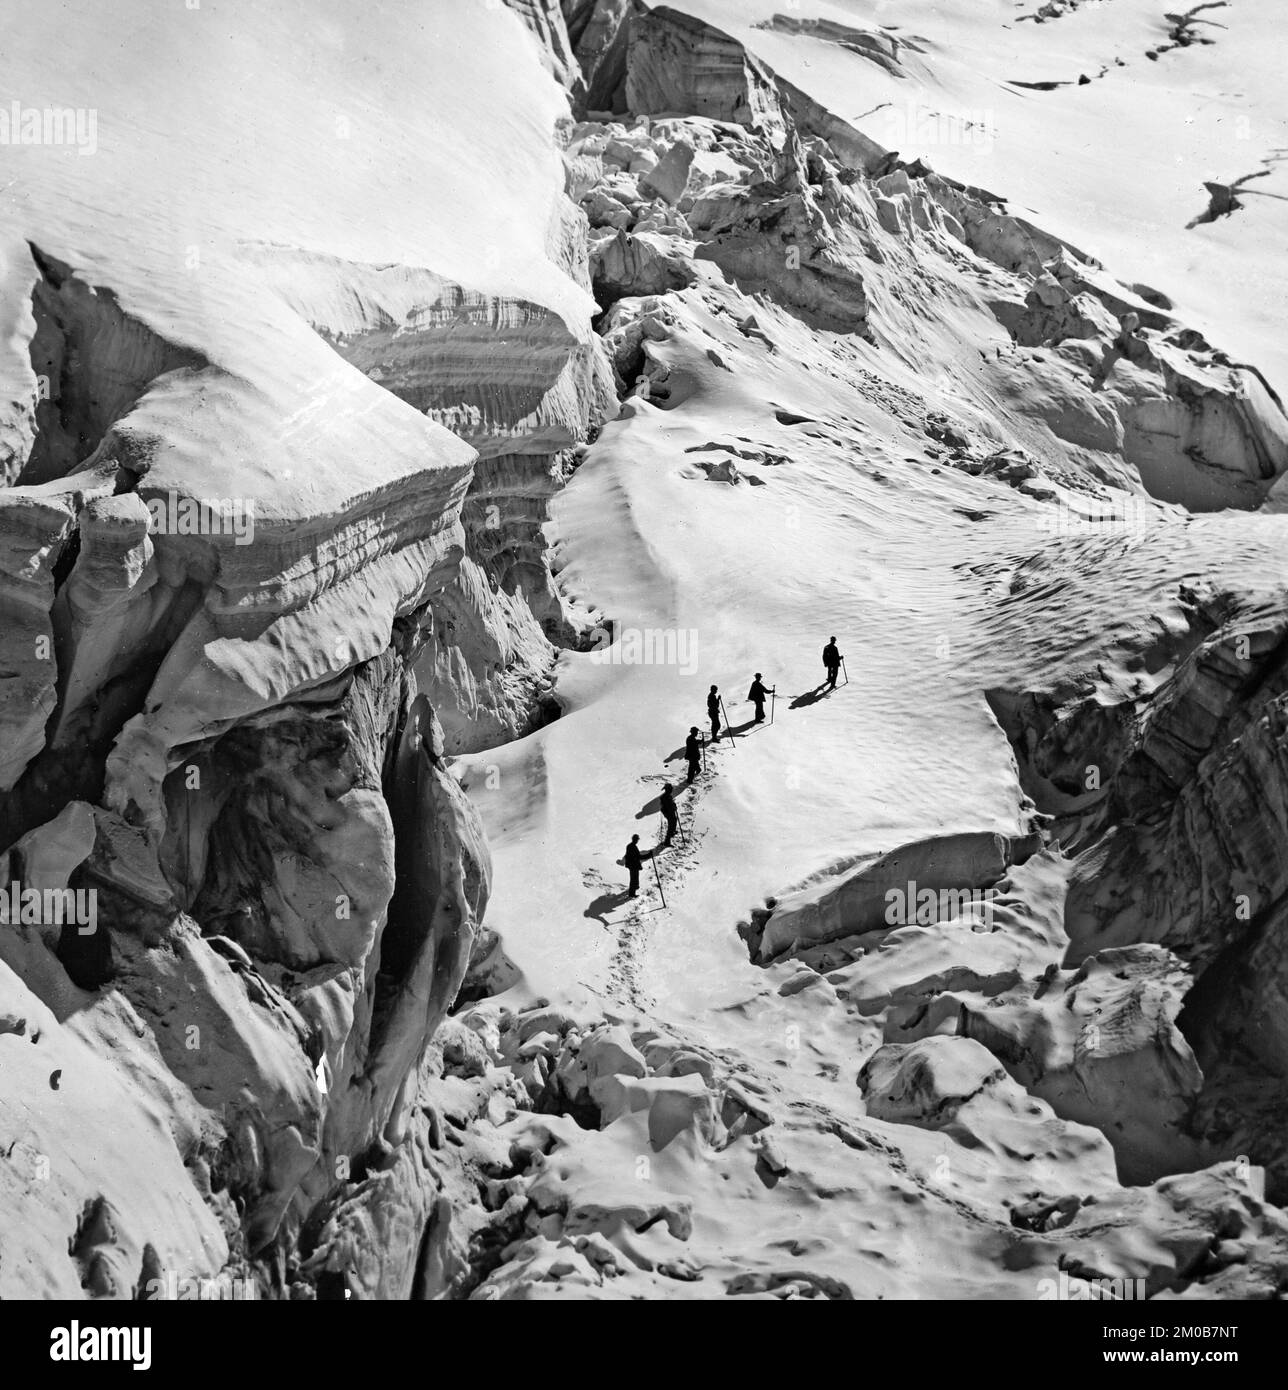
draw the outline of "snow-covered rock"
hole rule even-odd
[[[980,8],[910,0],[899,26],[758,0],[531,0],[353,12],[339,5],[240,8],[228,35],[206,15],[72,1],[48,26],[17,26],[0,65],[11,92],[49,90],[98,121],[94,148],[11,147],[19,172],[0,229],[0,888],[93,898],[94,918],[0,925],[0,1145],[1,1293],[130,1297],[159,1275],[247,1278],[263,1296],[299,1298],[1036,1298],[1058,1276],[1135,1282],[1152,1297],[1273,1296],[1285,1267],[1284,994],[1282,679],[1283,272],[1277,129],[1268,0],[1247,0],[1211,49],[1176,39],[1175,63],[1119,72],[1157,16],[1139,0],[1008,24]],[[651,857],[639,898],[621,897],[620,847],[635,825],[648,849],[659,787],[715,682],[731,727],[680,796],[683,835]],[[1256,114],[1260,188],[1211,169],[1204,215],[1172,167],[1213,165],[1242,114]],[[740,696],[758,667],[777,692],[771,723],[754,725]],[[834,631],[848,657],[845,684],[824,690],[818,650]]]

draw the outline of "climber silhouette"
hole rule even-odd
[[[755,706],[755,723],[764,722],[764,705],[767,698],[776,691],[776,687],[771,690],[763,686],[761,673],[757,672],[750,688],[748,698]]]
[[[713,741],[719,741],[721,724],[720,719],[720,700],[717,686],[713,684],[707,698],[707,707],[711,722],[711,732]]]
[[[699,731],[697,726],[692,726],[688,737],[685,743],[685,753],[688,765],[686,784],[691,785],[701,768],[702,753]]]
[[[826,686],[830,689],[835,689],[843,658],[836,644],[837,640],[834,634],[823,650],[823,662],[827,675]]]
[[[640,873],[642,865],[642,855],[638,845],[639,837],[638,833],[633,835],[625,851],[624,862],[629,872],[629,881],[628,896],[633,897],[638,894]]]
[[[668,784],[664,788],[660,798],[660,809],[667,826],[667,832],[663,842],[663,846],[670,846],[679,823],[679,814],[672,787]]]

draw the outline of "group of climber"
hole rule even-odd
[[[667,783],[661,793],[659,808],[666,825],[666,834],[659,848],[670,847],[679,825],[679,814],[673,787]],[[698,726],[692,726],[684,744],[687,767],[686,785],[691,785],[702,768],[704,744]],[[835,689],[844,661],[834,634],[823,649],[823,663],[827,678],[819,688],[830,691]],[[623,860],[629,874],[628,897],[637,896],[644,855],[639,846],[639,835],[635,834],[626,848]],[[747,699],[755,708],[754,724],[762,724],[765,719],[765,702],[776,695],[776,687],[765,687],[761,673],[756,671]],[[720,741],[722,704],[718,686],[712,684],[707,699],[707,708],[711,726],[711,738],[714,743]]]

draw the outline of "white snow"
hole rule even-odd
[[[1024,401],[967,400],[965,356],[948,314],[907,343],[907,359],[809,332],[794,318],[721,287],[673,296],[674,332],[653,350],[672,367],[670,409],[635,399],[606,428],[556,505],[549,531],[565,592],[622,628],[696,635],[697,664],[616,664],[569,652],[558,672],[564,717],[525,739],[457,762],[492,844],[495,890],[486,918],[526,977],[517,994],[647,1016],[773,1073],[793,1101],[861,1115],[855,1075],[877,1032],[819,986],[780,996],[797,965],[753,966],[734,926],[766,898],[917,839],[963,831],[1022,832],[1025,809],[1011,751],[983,692],[1059,670],[1120,684],[1144,678],[1119,659],[1127,640],[1178,621],[1178,581],[1276,584],[1288,520],[1165,515],[1149,534],[1065,544],[1041,530],[1042,508],[1002,485],[939,466],[888,404],[903,392],[980,417],[1022,414]],[[318,445],[317,473],[280,486],[281,512],[323,510],[322,482],[336,489],[461,459],[460,446],[346,366],[265,290],[238,242],[284,243],[305,253],[422,267],[480,290],[526,296],[581,326],[595,307],[551,259],[546,240],[562,178],[549,131],[566,106],[514,14],[489,4],[426,0],[413,26],[400,6],[353,9],[339,0],[205,1],[193,11],[70,0],[56,26],[20,25],[7,35],[0,73],[45,74],[19,101],[96,109],[99,151],[5,149],[0,223],[115,291],[127,311],[303,412],[290,444],[295,467]],[[809,14],[935,33],[899,79],[836,45],[749,27],[781,7],[765,0],[683,0],[742,38],[777,71],[890,145],[886,101],[988,116],[988,148],[950,139],[901,152],[996,193],[1106,263],[1112,275],[1163,291],[1215,341],[1287,389],[1285,210],[1261,195],[1222,223],[1185,230],[1204,205],[1202,178],[1237,178],[1288,141],[1275,105],[1274,0],[1240,0],[1217,44],[1145,60],[1143,48],[1161,39],[1156,9],[1140,0],[1093,5],[1060,21],[1059,44],[1001,0],[813,5]],[[811,1240],[823,1268],[869,1292],[1013,1294],[1015,1282],[961,1223],[940,1225],[919,1180],[810,1126],[782,1126],[788,1159],[811,1177],[769,1200],[738,1146],[707,1155],[685,1138],[657,1155],[650,1193],[692,1194],[701,1249],[746,1252]],[[752,716],[745,692],[756,670],[779,691],[773,723],[710,750],[707,773],[679,799],[687,839],[646,865],[640,901],[620,903],[622,849],[637,829],[646,848],[661,839],[654,802],[664,780],[683,781],[682,743],[717,682],[736,729]],[[1023,1116],[1041,1161],[954,1148],[952,1184],[992,1205],[1024,1181],[1111,1188],[1103,1143],[1077,1126],[1052,1138]],[[630,1114],[564,1150],[556,1176],[587,1200],[649,1147],[645,1116]],[[282,462],[226,447],[207,423],[184,421],[188,400],[159,397],[169,435],[191,431],[198,466],[203,434],[249,491]],[[785,455],[783,465],[736,459],[763,487],[707,481],[695,461],[728,458],[721,444]],[[920,1174],[947,1148],[942,1136],[872,1121]],[[848,683],[811,701],[822,679],[821,647],[834,632],[847,659]],[[1074,78],[1118,56],[1129,65],[1087,85],[1018,92],[1004,82]],[[777,353],[733,326],[753,306]],[[928,969],[939,941],[917,936],[906,970]],[[844,368],[862,366],[880,385],[863,394],[845,384]],[[684,1245],[658,1225],[639,1240],[675,1255]],[[335,436],[309,413],[340,401]],[[1288,189],[1279,173],[1256,182],[1258,194]]]

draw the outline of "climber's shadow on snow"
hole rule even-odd
[[[793,710],[811,705],[817,702],[830,692],[826,681],[817,687],[798,696],[790,703],[789,708]]]
[[[632,900],[628,888],[624,888],[619,890],[602,893],[589,904],[583,915],[585,918],[597,920],[607,928],[612,929],[604,914]],[[641,859],[646,862],[665,852],[664,847],[660,842],[650,848],[640,847]]]
[[[631,900],[628,888],[615,891],[601,894],[590,903],[584,913],[585,918],[597,920],[607,929],[611,930],[611,926],[605,914]]]
[[[685,748],[682,746],[663,759],[664,764],[678,761],[687,764],[687,754]],[[687,791],[697,791],[695,787],[682,778],[671,783],[677,796]],[[655,801],[649,804],[657,808],[659,802]],[[714,745],[709,743],[707,747],[708,752]],[[705,763],[703,768],[705,772]]]

